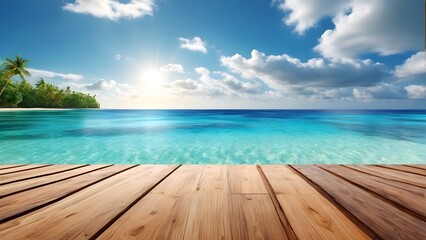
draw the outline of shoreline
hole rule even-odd
[[[29,111],[38,110],[55,111],[72,110],[74,109],[72,108],[40,108],[0,108],[0,112],[15,111]]]

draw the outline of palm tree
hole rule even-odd
[[[5,69],[3,70],[4,74],[4,76],[6,79],[6,84],[0,92],[0,96],[1,96],[3,92],[11,81],[11,78],[16,75],[17,75],[23,80],[25,80],[25,76],[31,76],[31,75],[26,69],[27,65],[26,65],[29,60],[22,59],[19,55],[16,55],[16,59],[14,60],[7,58],[6,57],[6,62],[0,64],[0,67],[4,65],[5,65]]]
[[[39,81],[37,81],[36,86],[38,88],[45,88],[47,84],[45,80],[42,78],[41,77]]]

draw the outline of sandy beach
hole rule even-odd
[[[37,110],[50,111],[67,110],[71,110],[73,109],[57,108],[0,108],[0,112],[3,111],[32,111]]]

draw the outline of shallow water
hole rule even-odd
[[[312,163],[346,163],[363,164],[426,163],[426,111],[378,111],[344,110],[334,111],[294,110],[69,110],[47,111],[37,110],[35,111],[14,111],[0,112],[0,164],[11,163],[65,163],[69,164],[86,163],[155,163],[170,164],[175,163],[230,164]]]

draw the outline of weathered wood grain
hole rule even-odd
[[[409,184],[424,188],[426,188],[426,176],[421,176],[419,175],[406,172],[402,172],[400,171],[387,168],[383,168],[375,166],[367,165],[345,165],[345,167],[349,168],[369,174],[382,178]]]
[[[425,170],[425,174],[426,172],[426,164],[413,164],[409,165],[403,165],[411,168],[417,168]]]
[[[23,166],[15,168],[10,168],[12,169],[7,168],[7,169],[0,170],[0,176],[8,175],[11,174],[23,171],[25,171],[33,169],[41,168],[49,166],[52,166],[50,165],[23,165]]]
[[[426,189],[408,184],[390,180],[381,178],[356,171],[337,165],[324,165],[320,167],[350,181],[354,184],[364,187],[375,193],[400,205],[400,207],[404,207],[420,215],[420,219],[426,220]]]
[[[33,189],[42,186],[75,177],[88,172],[98,169],[103,168],[109,165],[90,165],[79,168],[74,169],[56,174],[52,175],[47,175],[47,176],[29,179],[4,185],[0,187],[0,198],[17,192],[21,192],[29,189]]]
[[[132,166],[128,165],[119,165],[86,174],[84,177],[78,178],[73,178],[50,185],[26,191],[5,197],[0,198],[0,222],[11,217],[24,213],[50,202],[74,192],[78,190],[126,169]]]
[[[399,171],[411,173],[419,175],[426,176],[426,171],[422,169],[410,167],[411,166],[397,165],[376,165],[376,166],[384,168],[397,170]]]
[[[186,193],[192,193],[196,191],[197,186],[199,182],[199,179],[202,173],[204,166],[200,165],[183,165],[167,178],[167,181],[164,181],[157,186],[156,188],[151,191],[151,193],[169,194],[176,195],[180,195]]]
[[[27,165],[19,164],[20,165],[16,164],[10,164],[8,165],[0,165],[0,173],[2,173],[2,171],[8,169],[17,168],[22,167]],[[7,172],[6,170],[5,172]]]
[[[38,177],[47,175],[60,173],[68,170],[78,168],[84,166],[82,165],[51,165],[53,166],[48,166],[46,167],[28,170],[5,175],[0,175],[0,185],[2,185],[15,182]]]
[[[13,179],[0,186],[0,239],[177,239],[369,239],[363,231],[378,239],[426,239],[426,222],[422,220],[425,213],[425,183],[424,166],[388,165],[379,166],[349,165],[342,166],[324,165],[295,165],[291,167],[283,165],[184,165],[179,167],[162,165],[114,166],[90,165],[68,170],[65,166],[32,165],[12,167],[13,165],[0,165],[0,179]]]
[[[355,239],[371,239],[363,232],[350,220],[331,203],[328,201],[302,178],[287,166],[279,165],[262,165],[262,169],[266,177],[270,183],[274,191],[279,191],[276,195],[278,200],[298,239]]]
[[[229,189],[231,193],[246,193],[244,194],[262,193],[267,194],[267,190],[263,183],[262,179],[255,165],[229,165],[228,168],[229,185]]]
[[[277,240],[284,239],[288,239],[284,230],[281,224],[277,213],[268,194],[230,194],[229,208],[231,235],[231,239],[272,239]]]
[[[228,192],[228,166],[226,165],[206,165],[203,170],[203,174],[201,176],[197,189],[199,192],[218,191],[223,191]]]
[[[142,240],[183,239],[189,211],[192,205],[194,194],[170,195],[172,194],[148,194],[113,224],[100,235],[97,239],[103,239],[107,240],[112,239],[138,239]]]
[[[309,165],[293,165],[293,167],[320,187],[352,214],[365,224],[376,236],[385,239],[411,239],[415,240],[420,239],[426,239],[426,223],[423,221],[404,212],[399,209],[344,180],[315,166]]]
[[[0,225],[0,238],[9,239],[19,238],[24,239],[88,239],[118,214],[126,208],[134,201],[177,167],[175,166],[160,165],[154,166],[146,165],[135,167],[106,179],[101,182],[83,190],[76,194],[70,196],[63,200],[50,205],[40,210]],[[37,231],[37,229],[43,229],[43,231]]]

